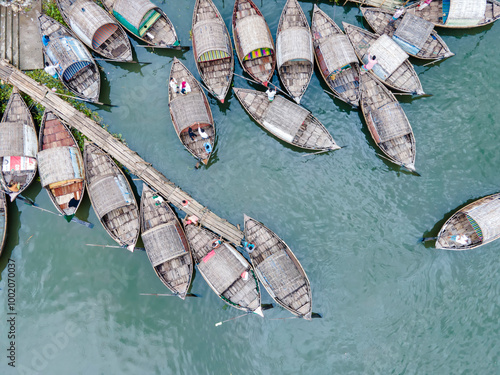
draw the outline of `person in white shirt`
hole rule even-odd
[[[272,102],[273,101],[276,94],[276,90],[272,88],[268,88],[268,91],[267,89],[266,93],[270,102]]]
[[[46,73],[57,79],[58,77],[57,68],[59,68],[59,64],[54,65],[50,65],[47,61],[44,68],[44,69]]]

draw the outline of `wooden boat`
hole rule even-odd
[[[139,209],[130,185],[124,174],[111,157],[93,143],[85,142],[84,151],[84,163],[87,186],[92,205],[96,214],[104,228],[112,238],[122,246],[133,251],[139,235],[140,228]]]
[[[416,142],[411,126],[401,106],[391,91],[386,88],[383,84],[368,74],[364,74],[360,76],[360,99],[361,109],[371,135],[377,145],[388,158],[395,163],[406,168],[415,173]]]
[[[69,90],[81,98],[87,99],[93,102],[97,102],[99,98],[100,86],[100,76],[98,68],[92,56],[83,44],[76,37],[73,33],[58,22],[44,14],[38,14],[40,36],[43,42],[44,35],[49,38],[48,44],[42,43],[42,50],[45,56],[47,62],[51,65],[59,65],[58,72],[58,76],[63,85]]]
[[[67,221],[71,221],[79,206],[84,193],[84,170],[83,159],[78,145],[70,131],[52,111],[46,109],[42,119],[39,136],[39,145],[37,159],[41,184],[46,190],[51,200],[58,211],[64,216]]]
[[[381,8],[390,10],[394,10],[401,6],[403,6],[408,2],[405,0],[349,0],[347,1],[358,3],[362,5],[367,6],[378,8]]]
[[[276,61],[275,49],[273,39],[268,26],[262,14],[255,4],[250,0],[235,0],[232,22],[232,30],[237,56],[243,68],[252,78],[266,86],[271,79],[275,69]]]
[[[291,250],[285,242],[263,224],[245,215],[244,216],[244,228],[246,241],[254,245],[253,250],[247,250],[252,264],[259,279],[273,299],[280,305],[292,313],[309,321],[312,315],[312,297],[310,283],[304,270]]]
[[[431,60],[448,58],[454,55],[441,37],[436,32],[432,23],[412,13],[406,12],[403,17],[400,17],[390,24],[394,11],[377,8],[370,8],[360,7],[362,13],[371,28],[379,35],[385,34],[392,38],[406,53],[417,58]]]
[[[321,122],[314,117],[308,110],[280,96],[276,96],[272,102],[269,101],[267,95],[262,92],[254,90],[238,88],[233,88],[236,96],[242,105],[255,121],[278,138],[292,145],[309,150],[320,150],[327,151],[341,148],[337,145],[328,131]]]
[[[409,13],[413,13],[432,23],[437,27],[450,28],[470,28],[483,26],[494,22],[500,18],[500,1],[496,0],[434,0],[426,7],[420,10],[418,3],[409,6],[406,11]]]
[[[193,271],[193,263],[191,253],[184,231],[175,214],[166,201],[165,201],[147,185],[143,183],[143,188],[140,213],[142,237],[147,254],[153,268],[161,281],[168,288],[176,295],[184,300],[191,282]]]
[[[500,192],[477,200],[454,213],[452,217],[446,221],[439,233],[436,242],[436,249],[453,250],[467,250],[476,248],[496,240],[500,237]]]
[[[0,126],[0,159],[2,167],[2,171],[0,181],[4,192],[9,196],[12,202],[23,191],[28,187],[35,177],[37,169],[37,162],[36,158],[38,146],[36,132],[33,120],[29,110],[17,89],[14,87],[1,121]]]
[[[324,12],[315,4],[313,10],[311,29],[313,37],[313,43],[316,61],[319,67],[322,76],[328,86],[338,98],[353,106],[359,106],[359,68],[358,59],[349,40],[336,23]]]
[[[233,77],[234,69],[234,59],[231,39],[223,18],[214,4],[211,0],[197,0],[194,8],[192,24],[192,31],[193,51],[198,71],[202,79],[205,83],[210,93],[223,104],[228,91]]]
[[[314,67],[312,42],[311,33],[306,17],[297,0],[287,0],[281,15],[277,31],[276,42],[276,48],[277,64],[279,76],[284,86],[293,99],[299,104],[308,86],[312,76]]]
[[[373,75],[389,87],[396,90],[420,95],[424,94],[419,78],[413,66],[408,59],[408,55],[390,38],[386,35],[379,36],[368,31],[350,24],[343,22],[344,29],[359,59],[365,64],[368,62],[368,55],[376,56],[378,62],[369,73]]]
[[[180,50],[181,48],[174,26],[166,14],[159,7],[148,0],[100,0],[103,5],[129,33],[151,46],[163,48],[171,48]]]
[[[246,312],[253,312],[263,317],[261,306],[261,297],[257,278],[251,266],[243,256],[231,245],[219,239],[219,237],[212,232],[200,226],[191,224],[185,226],[186,235],[192,251],[193,257],[199,271],[207,283],[216,294],[226,303],[230,306]]]
[[[169,106],[172,123],[181,142],[192,155],[200,160],[206,165],[213,149],[215,140],[215,126],[213,120],[212,113],[206,96],[199,83],[185,66],[175,57],[170,72],[170,79],[175,79],[179,86],[185,81],[190,87],[191,91],[184,94],[177,92],[169,84]],[[206,139],[200,133],[200,129],[204,130]],[[194,134],[193,138],[189,134],[189,128]]]
[[[132,52],[129,40],[125,32],[117,22],[101,7],[91,0],[56,0],[60,12],[64,20],[83,43],[99,54],[109,59],[120,61],[132,61]]]
[[[0,191],[0,236],[1,240],[0,245],[0,257],[2,253],[5,245],[7,232],[7,205],[5,193],[2,191]]]

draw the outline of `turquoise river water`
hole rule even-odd
[[[18,202],[9,205],[8,240],[0,261],[0,374],[482,374],[500,374],[500,241],[463,253],[440,251],[418,241],[424,236],[435,236],[446,219],[462,205],[500,190],[500,124],[497,117],[500,98],[500,22],[481,29],[439,32],[456,56],[425,68],[425,62],[413,61],[424,88],[433,97],[401,99],[403,107],[411,123],[417,142],[416,168],[423,176],[417,177],[378,157],[379,152],[357,110],[329,97],[317,70],[301,103],[322,121],[343,149],[319,156],[293,148],[276,139],[251,120],[232,93],[223,105],[209,98],[218,133],[214,154],[208,167],[194,168],[196,161],[180,144],[169,117],[166,83],[173,57],[179,57],[198,79],[192,52],[158,51],[135,47],[135,58],[151,65],[102,64],[102,100],[119,106],[111,109],[95,107],[112,132],[121,133],[131,148],[207,207],[234,224],[242,225],[244,212],[266,224],[288,243],[305,269],[312,285],[313,311],[323,314],[322,320],[285,319],[293,316],[279,307],[266,311],[264,319],[251,315],[215,327],[215,323],[241,314],[218,299],[199,274],[195,275],[191,291],[203,296],[182,301],[177,298],[143,296],[139,293],[169,293],[154,273],[145,252],[85,246],[89,243],[115,245],[99,223],[87,196],[77,216],[96,224],[93,230],[71,223]],[[188,46],[194,0],[157,1],[174,23],[182,43]],[[15,368],[9,366],[8,263],[15,263]],[[325,0],[318,4],[339,24],[343,21],[364,25],[357,5],[336,6]],[[256,0],[274,35],[285,0]],[[55,209],[37,181],[25,193],[46,209]],[[215,0],[228,26],[234,1]],[[310,20],[313,1],[300,2]],[[250,87],[246,80],[234,77],[235,87]],[[271,297],[263,290],[263,303],[272,303]],[[142,190],[142,182],[135,180],[138,195]],[[241,66],[236,62],[236,73],[242,74]],[[275,73],[273,83],[280,84]]]

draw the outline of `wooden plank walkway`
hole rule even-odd
[[[243,235],[242,231],[237,228],[226,220],[219,217],[179,188],[158,171],[149,163],[144,160],[135,152],[116,139],[98,124],[77,110],[73,106],[56,95],[47,88],[24,74],[5,60],[0,60],[0,79],[7,83],[15,86],[43,106],[49,108],[70,126],[75,128],[112,156],[116,160],[123,165],[133,174],[137,176],[160,193],[166,199],[175,206],[189,215],[193,214],[199,217],[201,224],[236,245],[240,245]],[[186,207],[182,206],[182,200],[188,200],[190,204]]]

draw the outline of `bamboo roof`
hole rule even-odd
[[[408,54],[393,40],[385,34],[383,34],[369,47],[368,52],[371,56],[376,56],[378,63],[376,67],[382,69],[385,74],[385,78],[389,77],[397,69],[409,58]],[[365,65],[368,61],[368,53],[362,58]]]
[[[342,34],[333,34],[328,38],[320,43],[320,49],[324,60],[327,66],[328,70],[332,72],[344,66],[359,61],[350,42],[346,35]]]
[[[170,101],[169,105],[179,133],[195,124],[211,124],[212,122],[205,106],[204,96],[204,92],[191,92],[185,95],[180,95]]]
[[[257,15],[252,15],[236,20],[236,29],[239,40],[240,47],[242,51],[242,57],[246,56],[252,51],[263,48],[267,48],[274,50],[273,42],[270,35],[267,24],[263,16]]]
[[[116,0],[116,1],[113,7],[113,11],[118,13],[125,19],[134,27],[135,27],[138,31],[140,27],[145,15],[151,10],[158,7],[149,0]]]
[[[426,20],[411,13],[406,13],[400,23],[394,34],[398,38],[399,38],[413,46],[417,47],[420,50],[424,45],[431,34],[434,28],[434,24]]]
[[[53,183],[77,179],[83,180],[83,160],[79,150],[75,147],[69,146],[71,147],[60,147],[50,148],[40,151],[37,156],[40,176],[42,186],[45,187]]]
[[[148,257],[153,267],[154,267],[185,254],[188,254],[180,236],[175,222],[171,222],[156,226],[142,233],[142,238],[147,251]]]
[[[288,135],[286,136],[292,141],[294,137],[306,119],[310,112],[304,108],[280,96],[276,96],[272,103],[269,106],[262,119],[263,125],[270,129],[273,129],[280,134]]]
[[[93,62],[92,56],[90,54],[80,41],[70,36],[63,36],[55,39],[51,39],[45,51],[53,63],[59,63],[62,69],[60,74],[63,75],[65,70],[77,62],[82,61]]]
[[[459,26],[464,20],[473,21],[478,21],[475,23],[479,23],[485,16],[486,6],[487,0],[450,0],[450,7],[446,23],[447,25],[457,23]]]
[[[388,103],[372,112],[372,116],[381,142],[386,142],[393,139],[412,133],[412,130],[398,101]]]
[[[96,4],[87,0],[76,0],[67,11],[66,15],[69,21],[69,24],[74,31],[81,37],[86,37],[83,41],[90,45],[91,45],[94,38],[94,34],[103,26],[109,24],[115,24],[115,23],[105,10],[100,7]]]
[[[292,61],[307,61],[313,63],[313,53],[311,36],[309,30],[301,27],[296,27],[283,30],[277,35],[276,51],[278,68],[287,62]]]
[[[0,157],[11,156],[22,156],[35,158],[37,154],[37,138],[35,130],[33,126],[21,122],[3,121],[0,125]]]
[[[199,60],[201,56],[210,51],[221,51],[225,53],[229,56],[231,56],[232,52],[230,48],[230,41],[228,38],[227,30],[225,24],[215,19],[206,19],[208,20],[199,21],[194,25],[192,30],[193,36],[193,40],[196,45],[196,59]]]
[[[133,198],[133,194],[128,183],[125,178],[120,172],[115,175],[109,175],[99,176],[89,185],[89,193],[92,198],[92,203],[98,217],[102,218],[107,214],[116,209],[129,205],[135,204],[135,200]]]
[[[492,200],[487,202],[487,203],[475,206],[467,210],[464,210],[464,213],[471,217],[479,226],[482,232],[483,238],[483,242],[488,242],[498,237],[500,233],[500,198]]]

